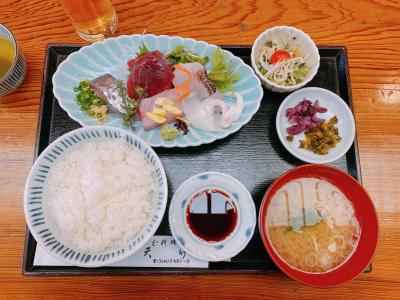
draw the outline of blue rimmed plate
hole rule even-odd
[[[169,223],[172,234],[179,245],[182,248],[190,255],[199,259],[210,261],[219,261],[226,260],[235,256],[245,248],[253,236],[256,224],[256,212],[253,200],[249,192],[241,182],[229,175],[217,172],[204,172],[196,175],[186,180],[178,189],[172,198],[169,210]],[[200,192],[206,190],[219,190],[227,194],[232,201],[237,212],[237,220],[234,228],[227,237],[220,241],[208,242],[193,233],[187,220],[187,210],[193,198]],[[210,210],[218,210],[217,205],[210,203]]]
[[[125,35],[107,39],[82,48],[68,57],[58,68],[53,77],[53,93],[60,105],[72,119],[84,126],[97,125],[96,120],[81,111],[79,106],[75,101],[75,94],[72,89],[83,79],[93,79],[105,73],[109,73],[115,77],[125,81],[129,73],[127,67],[127,60],[132,59],[143,41],[150,51],[159,50],[164,53],[174,49],[177,45],[182,44],[189,50],[195,51],[202,56],[212,56],[217,46],[187,38],[173,37],[162,35],[158,36],[149,34],[143,35],[129,35]],[[174,141],[165,141],[161,139],[160,128],[156,128],[146,132],[139,121],[135,122],[134,133],[150,145],[156,147],[179,147],[196,146],[212,142],[223,138],[237,131],[248,122],[257,111],[264,93],[259,79],[255,74],[252,68],[247,65],[240,59],[228,51],[224,51],[232,62],[233,70],[239,74],[239,80],[234,84],[235,90],[243,96],[245,104],[244,109],[238,121],[234,122],[230,127],[218,132],[207,132],[193,127],[187,135],[181,135]],[[122,123],[122,116],[110,114],[104,125],[127,129]],[[210,70],[212,64],[208,63],[206,67]]]
[[[38,243],[50,254],[56,258],[76,266],[87,267],[98,267],[108,265],[119,261],[131,255],[140,249],[154,234],[160,224],[164,214],[167,202],[168,191],[167,186],[167,181],[164,169],[156,153],[142,140],[130,132],[125,130],[108,126],[91,126],[74,130],[60,137],[50,144],[40,155],[35,162],[30,172],[25,186],[24,201],[24,209],[26,221],[31,232]],[[63,243],[57,234],[55,229],[55,225],[48,215],[45,204],[46,198],[45,184],[48,179],[48,175],[53,166],[57,164],[60,158],[67,154],[72,149],[80,144],[95,139],[109,139],[114,140],[118,139],[124,141],[140,150],[147,158],[153,167],[156,175],[156,182],[157,192],[154,201],[153,211],[148,217],[148,221],[132,241],[126,245],[103,253],[99,253],[95,255],[78,251]]]

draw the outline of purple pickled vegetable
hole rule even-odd
[[[316,116],[317,115],[313,115],[312,117],[312,121],[315,123],[319,123],[320,124],[324,122],[325,120]]]
[[[327,111],[327,109],[323,107],[322,108],[319,104],[319,102],[317,99],[316,102],[315,101],[314,106],[317,112],[322,113],[328,112]]]
[[[286,117],[287,117],[290,124],[295,124],[287,128],[288,134],[292,135],[296,135],[301,133],[309,129],[314,128],[321,124],[325,122],[325,119],[320,118],[315,114],[320,113],[324,113],[328,110],[320,105],[317,99],[314,104],[308,99],[304,99],[294,107],[288,108],[285,113]]]
[[[287,128],[287,132],[291,135],[295,135],[299,134],[304,131],[302,127],[303,126],[297,125],[292,125],[291,127]]]

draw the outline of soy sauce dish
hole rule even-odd
[[[354,279],[366,269],[371,261],[378,242],[378,221],[376,212],[372,201],[365,190],[355,179],[339,169],[324,165],[304,165],[293,169],[280,176],[268,189],[263,199],[258,218],[259,228],[263,243],[270,256],[279,268],[289,276],[296,280],[305,284],[317,287],[331,287],[344,284]]]
[[[172,199],[169,211],[169,222],[172,233],[177,242],[188,254],[201,260],[214,261],[220,261],[229,259],[243,250],[252,238],[255,229],[256,219],[255,205],[250,194],[243,184],[236,179],[226,174],[215,172],[206,172],[194,176],[186,180],[178,189]]]

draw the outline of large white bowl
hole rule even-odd
[[[311,38],[301,30],[294,27],[284,26],[277,26],[266,30],[257,37],[252,47],[251,58],[251,63],[255,72],[261,80],[264,86],[271,91],[283,93],[286,92],[291,92],[304,86],[312,80],[317,73],[320,63],[320,55],[317,47]],[[259,54],[266,41],[276,40],[281,41],[288,41],[295,38],[295,42],[301,50],[302,54],[305,55],[309,54],[305,61],[310,68],[310,70],[305,79],[299,84],[288,86],[280,85],[273,82],[264,77],[259,70],[256,63],[256,58]]]
[[[113,127],[105,126],[91,126],[74,130],[60,137],[50,144],[40,155],[35,162],[30,172],[26,183],[24,197],[24,209],[26,221],[31,232],[36,240],[48,253],[56,258],[72,265],[84,267],[98,267],[108,265],[120,261],[138,251],[153,236],[159,225],[163,217],[166,208],[168,191],[167,186],[167,181],[164,169],[157,155],[150,146],[133,134],[125,130]],[[57,230],[53,220],[49,216],[45,207],[46,197],[44,186],[48,178],[48,174],[52,167],[58,163],[60,157],[67,155],[70,149],[75,147],[79,144],[98,138],[115,140],[120,139],[140,150],[147,158],[154,168],[156,178],[155,182],[158,190],[154,199],[153,211],[148,217],[147,223],[129,244],[102,253],[92,254],[79,251],[62,242],[60,234]]]

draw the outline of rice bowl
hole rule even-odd
[[[44,195],[47,200],[44,208],[49,217],[53,218],[59,233],[59,239],[78,250],[94,254],[127,244],[141,230],[153,208],[156,191],[154,170],[142,152],[125,142],[120,140],[97,139],[91,140],[72,149],[49,171],[49,175],[44,188]]]
[[[64,135],[48,146],[37,159],[28,177],[25,192],[25,215],[29,229],[39,244],[50,254],[73,265],[85,267],[96,267],[111,264],[123,259],[139,250],[153,235],[159,226],[165,210],[167,199],[167,184],[164,170],[157,156],[149,146],[130,132],[106,126],[93,126],[75,130]]]

